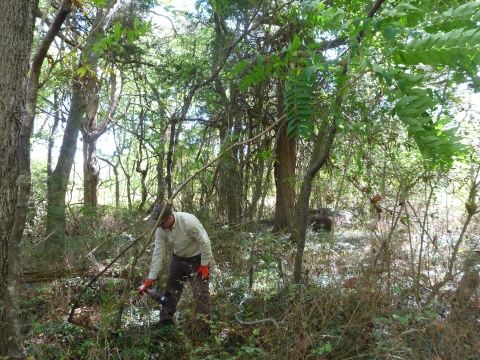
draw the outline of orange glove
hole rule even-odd
[[[149,287],[154,281],[155,280],[147,279],[146,279],[144,283],[139,287],[137,291],[139,294],[143,294]]]
[[[202,275],[202,280],[207,279],[209,278],[209,274],[210,275],[208,266],[200,266],[197,272],[197,273]]]

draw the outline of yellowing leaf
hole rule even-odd
[[[77,72],[80,78],[84,77],[87,71],[87,69],[83,67],[80,68],[79,69],[78,67]]]

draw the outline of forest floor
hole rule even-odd
[[[478,224],[474,224],[461,250],[455,278],[440,289],[429,304],[424,303],[437,283],[443,279],[452,247],[460,233],[458,229],[425,238],[401,228],[391,232],[387,224],[376,224],[372,231],[363,223],[338,219],[339,229],[332,241],[330,233],[309,232],[305,251],[302,285],[292,284],[295,247],[287,235],[273,236],[265,226],[243,231],[226,227],[209,229],[214,253],[210,288],[212,296],[212,335],[202,342],[195,341],[193,300],[187,289],[179,305],[175,330],[167,341],[158,337],[152,327],[158,320],[159,305],[153,300],[137,294],[135,290],[142,280],[142,269],[136,273],[127,295],[120,328],[115,329],[119,302],[123,295],[126,281],[123,275],[132,259],[130,254],[114,265],[115,270],[101,277],[82,296],[81,305],[75,312],[75,325],[66,321],[76,294],[84,281],[82,276],[31,284],[25,289],[21,315],[25,325],[25,343],[29,359],[350,359],[480,359],[480,325],[479,272],[480,256],[471,250],[478,245]],[[131,236],[126,236],[97,255],[97,264],[107,264],[119,250],[131,241]],[[148,251],[140,259],[137,269],[147,268],[152,252]],[[157,283],[158,290],[162,290],[163,282],[161,278]],[[423,241],[421,256],[418,248]],[[104,227],[105,234],[112,231]]]

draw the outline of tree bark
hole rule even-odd
[[[0,191],[2,195],[0,199],[0,303],[5,305],[7,293],[7,285],[10,261],[9,251],[19,254],[17,243],[9,245],[9,240],[15,217],[15,206],[17,202],[17,180],[19,172],[19,137],[20,127],[25,115],[26,84],[33,37],[34,22],[37,5],[37,0],[22,1],[12,0],[2,0],[0,4],[0,48],[2,52],[0,59],[0,66],[3,70],[0,75],[0,150],[2,155],[0,159]],[[8,352],[6,313],[9,312],[9,321],[14,319],[12,309],[6,309],[2,306],[0,310],[0,357],[7,356]],[[12,331],[16,338],[10,342],[11,348],[11,355],[18,358],[22,356],[23,349],[18,337],[19,329],[17,328]],[[17,256],[15,256],[14,263],[9,270],[18,271]],[[12,274],[13,286],[17,284],[19,273]]]
[[[160,141],[162,142],[158,148],[158,160],[156,168],[157,176],[157,192],[156,197],[155,204],[163,203],[165,198],[166,182],[165,183],[164,170],[164,163],[165,153],[163,145],[164,141]]]
[[[296,156],[296,150],[297,146],[295,138],[290,138],[287,134],[287,126],[281,126],[279,129],[278,140],[275,154],[277,160],[274,165],[274,175],[276,190],[275,217],[274,227],[272,231],[275,232],[284,229],[290,232],[295,223],[295,182]],[[283,88],[279,80],[277,95],[277,107],[279,118],[284,114],[284,107]]]
[[[18,316],[20,309],[20,293],[19,284],[21,271],[20,242],[24,231],[31,185],[30,162],[30,139],[34,121],[41,68],[50,46],[72,8],[70,0],[64,0],[60,6],[56,16],[40,45],[36,51],[31,65],[27,88],[25,114],[20,131],[19,144],[19,162],[18,195],[15,213],[15,219],[9,241],[8,257],[9,261],[8,274],[8,288],[6,296],[6,307],[8,327],[8,352],[11,359],[24,359],[23,348],[23,340],[21,334],[21,326]],[[33,31],[33,24],[28,17],[27,31]],[[36,4],[31,5],[35,5],[34,12],[36,11]]]
[[[84,58],[88,60],[84,63],[80,63],[80,66],[89,66],[90,71],[87,71],[85,75],[81,80],[83,81],[83,93],[85,100],[85,112],[86,116],[82,125],[83,147],[84,162],[83,163],[84,185],[84,205],[92,207],[95,210],[98,204],[98,191],[100,168],[96,152],[98,139],[107,131],[107,128],[116,110],[117,103],[116,98],[116,77],[113,71],[110,80],[110,102],[108,110],[105,116],[99,124],[98,121],[98,114],[100,91],[100,83],[96,76],[96,72],[98,64],[98,55],[93,49],[93,45],[97,42],[98,37],[104,35],[104,28],[103,23],[106,19],[106,15],[113,7],[117,0],[109,0],[105,8],[98,8],[95,19],[92,26],[92,30],[83,51]]]
[[[98,204],[98,188],[100,177],[100,169],[99,162],[97,158],[97,141],[106,131],[109,124],[116,110],[117,101],[116,100],[116,80],[113,74],[110,81],[111,88],[109,110],[100,124],[97,124],[97,115],[99,103],[99,91],[98,80],[92,76],[87,76],[84,94],[86,101],[86,116],[82,132],[83,138],[84,172],[84,205],[96,209]],[[90,55],[90,64],[97,64],[98,60],[98,56],[92,51]],[[103,17],[103,11],[99,10],[96,20],[100,21]]]
[[[219,165],[218,178],[219,206],[219,211],[226,215],[230,224],[237,224],[240,219],[240,214],[242,183],[242,177],[240,173],[239,153],[244,150],[236,148],[224,154],[224,159],[223,163]],[[221,149],[230,146],[233,142],[237,142],[241,132],[240,116],[237,112],[238,90],[238,86],[232,83],[230,87],[230,99],[226,94],[224,87],[220,79],[215,79],[215,86],[227,113],[227,117],[220,130],[220,135]],[[230,135],[233,139],[232,143],[225,142]],[[212,67],[216,66],[217,58],[214,58]]]
[[[57,131],[58,126],[60,119],[60,106],[58,90],[55,90],[54,95],[54,101],[53,106],[55,114],[54,118],[54,122],[51,128],[50,132],[50,136],[48,140],[47,161],[47,179],[51,177],[52,173],[52,154],[54,146],[54,137]],[[51,192],[48,181],[47,182],[47,194]]]
[[[166,162],[166,173],[165,180],[167,191],[167,198],[171,198],[173,190],[172,189],[172,183],[173,161],[173,157],[174,151],[176,122],[172,118],[170,126],[170,136]]]
[[[243,181],[243,177],[240,168],[240,155],[243,151],[244,147],[243,146],[238,146],[231,150],[230,154],[227,154],[228,162],[224,168],[223,176],[220,180],[223,185],[224,192],[227,202],[228,220],[230,224],[235,224],[240,223],[241,217],[241,212]],[[229,118],[232,119],[233,127],[232,136],[235,142],[240,141],[241,131],[241,117],[237,110],[237,106],[239,99],[239,93],[237,85],[232,83],[230,87],[230,103],[228,108],[230,113]]]

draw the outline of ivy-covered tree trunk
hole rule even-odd
[[[77,141],[85,106],[85,102],[80,87],[78,79],[73,81],[72,92],[72,97],[64,134],[56,166],[48,180],[47,208],[46,221],[46,234],[51,236],[45,241],[44,245],[45,253],[48,254],[50,259],[61,259],[65,244],[65,200],[70,174],[74,161],[77,145]]]
[[[0,4],[0,48],[2,52],[0,59],[0,66],[2,70],[0,76],[0,148],[2,155],[0,159],[0,190],[1,194],[0,199],[0,357],[7,356],[8,352],[8,342],[5,304],[6,300],[7,283],[9,262],[9,250],[17,252],[18,246],[10,249],[9,240],[14,222],[15,206],[17,202],[17,188],[19,145],[19,133],[25,110],[25,92],[33,35],[34,21],[37,4],[36,0],[19,1],[15,0],[2,0]],[[16,343],[12,345],[15,353],[21,353],[22,349],[17,349]]]
[[[147,150],[144,143],[143,139],[145,138],[145,114],[142,109],[139,118],[138,130],[139,132],[137,138],[139,142],[138,147],[138,156],[136,162],[135,160],[136,165],[135,169],[138,174],[140,174],[141,180],[141,201],[138,207],[139,210],[143,210],[147,199],[148,191],[146,179],[149,172],[149,166],[148,161],[144,161],[144,154]],[[143,164],[146,168],[141,168]]]

